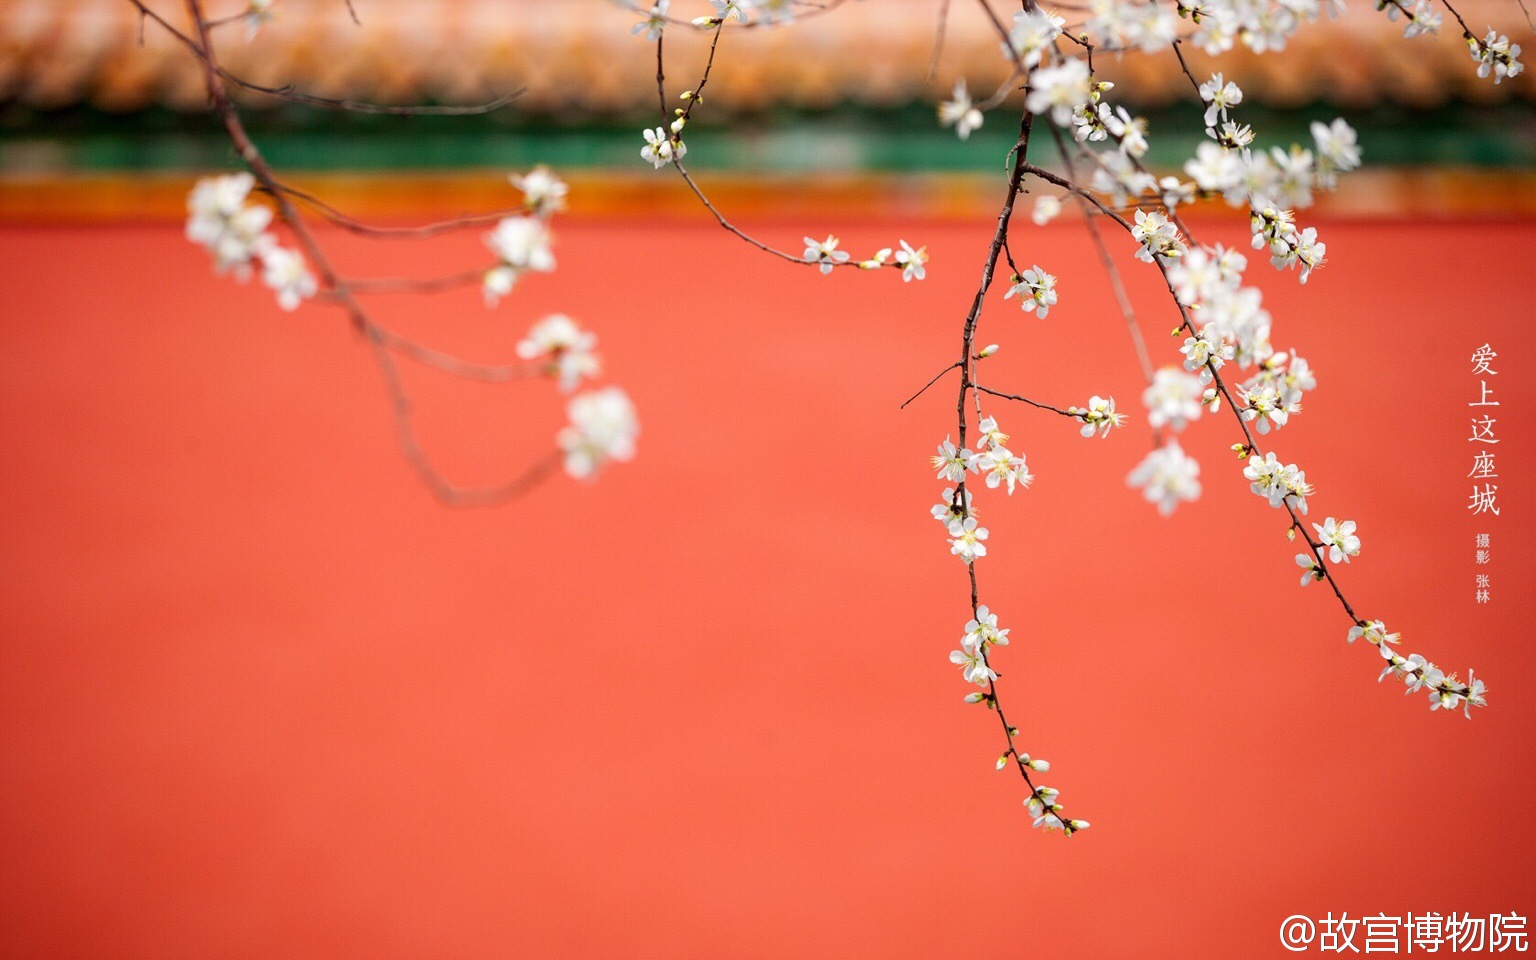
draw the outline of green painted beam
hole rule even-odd
[[[248,127],[265,153],[279,167],[314,170],[376,170],[477,167],[525,168],[539,161],[563,168],[623,168],[641,164],[639,123],[595,120],[571,125],[531,119],[509,112],[479,117],[408,117],[343,114],[288,107],[247,112]],[[1000,168],[1017,128],[1005,111],[994,112],[982,129],[963,142],[938,126],[931,111],[917,107],[887,112],[845,109],[821,113],[778,113],[736,119],[729,126],[699,121],[689,127],[690,167],[743,171],[985,171]],[[219,167],[234,163],[228,143],[210,116],[155,109],[129,115],[84,109],[44,112],[11,105],[0,110],[0,172],[160,170]],[[1343,114],[1359,131],[1367,165],[1536,168],[1536,107],[1518,104],[1481,108],[1458,105],[1421,113],[1395,107]],[[1149,113],[1152,166],[1171,169],[1182,162],[1202,139],[1198,106],[1181,104]],[[1244,107],[1240,115],[1255,128],[1264,147],[1310,142],[1308,123],[1337,115],[1322,106],[1291,111]]]

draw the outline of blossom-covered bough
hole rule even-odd
[[[1071,420],[1084,438],[1105,437],[1127,422],[1111,397],[1094,395],[1083,405],[1049,403],[982,382],[981,366],[1000,346],[977,347],[980,320],[1004,263],[1010,273],[1001,297],[1044,322],[1061,308],[1057,279],[1041,262],[1048,250],[1018,258],[1010,234],[1020,196],[1040,188],[1030,219],[1044,225],[1070,204],[1080,209],[1148,386],[1142,396],[1154,447],[1126,479],[1165,515],[1200,496],[1200,467],[1174,436],[1224,405],[1235,429],[1233,447],[1252,491],[1288,517],[1287,536],[1306,545],[1296,558],[1304,583],[1326,582],[1349,621],[1348,642],[1364,638],[1386,662],[1380,678],[1399,677],[1409,693],[1427,690],[1433,710],[1484,707],[1486,687],[1469,670],[1465,683],[1417,654],[1399,654],[1400,635],[1356,612],[1335,574],[1362,549],[1354,521],[1327,516],[1321,524],[1306,521],[1314,491],[1303,470],[1260,445],[1297,415],[1316,377],[1295,350],[1276,350],[1260,290],[1243,282],[1249,258],[1238,250],[1198,241],[1180,212],[1196,201],[1220,201],[1247,213],[1252,250],[1303,282],[1326,262],[1326,245],[1313,227],[1298,226],[1296,214],[1361,162],[1356,134],[1342,119],[1311,125],[1313,144],[1263,149],[1241,115],[1243,91],[1219,72],[1202,81],[1187,63],[1186,47],[1215,56],[1241,43],[1255,53],[1281,52],[1297,28],[1341,7],[1339,0],[1090,0],[1045,7],[1027,0],[1005,18],[988,0],[976,1],[998,38],[1008,77],[992,94],[976,102],[962,78],[938,109],[938,120],[964,141],[1010,98],[1021,100],[1017,139],[1007,154],[1003,197],[976,288],[960,323],[959,354],[906,403],[956,373],[955,418],[931,463],[944,489],[931,511],[967,573],[969,616],[950,659],[976,688],[963,698],[994,713],[1004,736],[996,767],[1018,771],[1034,826],[1073,834],[1089,824],[1066,815],[1057,791],[1037,779],[1051,764],[1024,751],[1020,729],[1005,713],[996,656],[1010,632],[983,597],[977,569],[993,541],[974,502],[976,482],[1011,495],[1033,481],[1024,454],[1011,448],[992,404],[1016,404]],[[370,345],[390,393],[405,454],[439,499],[456,504],[495,502],[524,493],[559,468],[582,478],[633,454],[637,423],[629,399],[617,386],[574,396],[555,450],[504,486],[466,491],[443,479],[417,443],[395,357],[403,356],[459,377],[495,383],[544,376],[568,392],[598,372],[594,336],[563,315],[544,318],[518,347],[519,364],[472,364],[391,332],[369,317],[360,295],[481,284],[492,306],[526,275],[554,269],[548,221],[564,204],[565,185],[542,167],[512,181],[525,195],[521,208],[409,229],[366,226],[277,178],[245,133],[230,88],[329,107],[398,113],[416,110],[330,100],[250,83],[221,68],[210,36],[218,26],[241,23],[252,32],[273,15],[271,0],[251,0],[244,12],[209,21],[199,0],[184,0],[194,28],[184,34],[140,0],[126,0],[182,41],[203,66],[210,98],[248,172],[204,181],[193,191],[188,235],[211,252],[217,269],[245,277],[257,266],[285,310],[311,298],[339,305]],[[704,98],[726,31],[778,26],[832,13],[847,0],[707,0],[614,0],[638,16],[631,33],[656,47],[655,85],[661,122],[642,131],[637,153],[656,170],[671,167],[722,228],[773,257],[827,274],[838,268],[897,269],[906,282],[924,279],[929,251],[905,240],[857,259],[835,236],[805,237],[803,254],[781,249],[745,232],[720,212],[685,166],[685,131]],[[344,229],[372,236],[420,237],[494,223],[487,241],[496,258],[491,266],[424,280],[344,278],[333,268],[298,209],[301,204]],[[1187,79],[1202,104],[1206,138],[1177,175],[1156,176],[1147,166],[1148,124],[1106,99],[1114,85],[1099,78],[1094,57],[1107,54],[1156,56]],[[1124,230],[1139,261],[1158,271],[1177,315],[1178,360],[1159,367],[1147,346],[1102,225]],[[1492,31],[1479,38],[1446,0],[1373,0],[1389,18],[1406,18],[1405,37],[1433,34],[1442,26],[1437,1],[1460,25],[1479,75],[1498,82],[1521,73],[1520,47]],[[666,75],[667,39],[677,34],[708,44],[705,66],[693,85],[672,99]],[[268,232],[275,210],[248,202],[255,189],[269,198],[299,247],[290,251]],[[935,65],[953,0],[938,0]],[[425,108],[439,112],[470,112],[502,106],[502,99],[473,107]],[[702,16],[673,15],[686,1]],[[1060,165],[1050,170],[1039,154],[1053,155]]]
[[[1076,21],[1025,0],[1007,23],[988,0],[976,0],[997,33],[1011,76],[996,93],[976,103],[962,78],[938,109],[938,121],[966,140],[1015,91],[1024,92],[1018,137],[1009,153],[1004,195],[977,288],[961,323],[960,354],[906,403],[958,370],[954,426],[931,459],[938,480],[947,484],[931,511],[967,572],[970,616],[950,660],[977,689],[964,699],[993,711],[1005,736],[996,768],[1018,770],[1034,825],[1072,835],[1089,823],[1066,816],[1057,791],[1038,782],[1051,765],[1020,748],[1021,731],[1005,714],[994,656],[1010,632],[983,600],[976,567],[988,551],[991,530],[981,524],[971,488],[976,479],[1012,494],[1034,478],[985,404],[1004,400],[1075,420],[1083,437],[1104,437],[1127,420],[1112,398],[1093,396],[1085,406],[1058,406],[982,384],[979,367],[999,346],[976,347],[979,323],[1002,259],[1011,271],[1004,295],[1043,321],[1059,302],[1056,278],[1037,262],[1020,271],[1009,238],[1015,207],[1028,181],[1055,189],[1038,197],[1031,219],[1041,225],[1060,213],[1063,198],[1078,204],[1125,321],[1147,385],[1143,398],[1155,446],[1127,479],[1165,514],[1200,495],[1199,466],[1171,436],[1224,404],[1236,429],[1235,451],[1253,491],[1288,517],[1287,537],[1304,542],[1302,583],[1326,582],[1350,622],[1347,640],[1366,639],[1386,662],[1380,678],[1399,677],[1409,693],[1428,690],[1432,710],[1485,706],[1484,681],[1447,674],[1423,657],[1398,653],[1399,635],[1357,613],[1337,579],[1334,567],[1360,554],[1355,522],[1331,517],[1309,526],[1304,520],[1313,488],[1298,465],[1285,463],[1258,441],[1287,424],[1317,381],[1296,351],[1276,351],[1259,290],[1243,283],[1248,258],[1236,250],[1198,243],[1179,211],[1197,200],[1218,200],[1247,211],[1253,249],[1303,282],[1325,262],[1326,246],[1314,228],[1297,226],[1295,212],[1361,162],[1355,132],[1341,119],[1312,125],[1313,145],[1259,150],[1253,129],[1238,118],[1243,92],[1219,73],[1202,82],[1185,60],[1186,45],[1215,56],[1241,43],[1256,53],[1279,52],[1301,24],[1342,8],[1341,0],[1094,0],[1056,5]],[[643,17],[633,30],[656,44],[658,94],[665,125],[645,131],[642,157],[658,168],[671,165],[724,228],[767,253],[829,273],[837,266],[882,267],[891,251],[857,262],[831,238],[807,241],[804,257],[795,257],[741,231],[717,210],[681,163],[687,151],[682,134],[701,98],[727,25],[760,26],[827,12],[840,4],[766,0],[710,0],[714,13],[689,20],[672,18],[672,0],[616,1]],[[1154,175],[1146,166],[1147,123],[1105,100],[1113,84],[1099,80],[1093,58],[1104,53],[1162,55],[1188,79],[1203,105],[1207,139],[1183,167],[1187,178]],[[1159,271],[1179,318],[1174,334],[1183,339],[1178,366],[1155,367],[1100,226],[1101,218],[1120,228],[1136,243],[1136,258]],[[666,93],[664,38],[672,27],[708,31],[709,53],[703,76],[675,108]],[[1439,0],[1460,24],[1479,75],[1498,82],[1521,72],[1520,47],[1492,31],[1480,39],[1449,3]],[[1436,33],[1442,21],[1430,0],[1376,0],[1378,10],[1407,18],[1405,37]],[[921,279],[927,250],[903,244],[897,259],[907,280]],[[1063,172],[1051,171],[1030,157],[1046,130]],[[935,64],[951,2],[941,0]]]
[[[488,306],[495,306],[525,274],[554,271],[550,220],[565,204],[567,186],[544,166],[509,179],[524,197],[518,208],[414,227],[381,227],[355,221],[315,196],[281,181],[247,134],[231,91],[240,90],[324,108],[391,114],[480,114],[509,104],[515,93],[478,105],[413,107],[382,105],[312,96],[284,87],[260,86],[222,68],[213,39],[218,28],[243,24],[247,40],[277,13],[271,0],[252,0],[243,11],[214,19],[205,15],[204,0],[184,0],[190,27],[184,31],[143,0],[129,0],[142,18],[171,33],[201,64],[210,102],[247,171],[200,180],[189,197],[188,238],[209,250],[218,273],[230,272],[243,282],[257,269],[285,311],[312,299],[339,307],[367,343],[385,384],[403,454],[434,495],[444,503],[459,506],[495,504],[525,495],[561,469],[579,479],[593,478],[608,462],[633,458],[639,420],[624,390],[611,386],[574,395],[567,405],[569,423],[557,431],[552,448],[504,484],[467,488],[449,481],[438,469],[418,439],[397,356],[462,379],[492,384],[547,378],[568,394],[600,373],[595,335],[560,313],[538,320],[517,346],[517,363],[487,364],[471,362],[390,330],[373,318],[362,297],[405,291],[431,292],[480,283]],[[457,230],[494,225],[485,242],[496,258],[490,265],[434,278],[356,278],[340,273],[309,226],[300,204],[347,231],[376,238],[424,238]],[[291,235],[298,248],[284,247],[272,231],[275,218]],[[252,193],[266,197],[273,206],[251,201]]]

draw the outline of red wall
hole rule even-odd
[[[1377,682],[1375,651],[1343,642],[1348,622],[1324,587],[1299,588],[1282,520],[1242,481],[1230,418],[1204,419],[1184,439],[1202,463],[1206,498],[1165,521],[1123,483],[1148,446],[1133,355],[1079,226],[1020,227],[1014,250],[1061,276],[1061,302],[1044,323],[993,294],[978,341],[1003,343],[988,382],[1062,405],[1110,392],[1137,421],[1120,435],[1089,442],[1056,416],[993,405],[1039,479],[1027,493],[978,497],[992,552],[979,568],[983,595],[1015,639],[997,658],[1025,748],[1055,764],[1043,779],[1092,830],[1069,841],[1031,831],[1017,778],[992,772],[1000,735],[947,660],[968,615],[965,576],[928,511],[938,491],[925,458],[954,425],[950,384],[898,413],[897,404],[953,358],[989,224],[760,224],[783,245],[839,227],[856,253],[906,237],[934,250],[926,283],[843,270],[830,277],[767,259],[698,220],[685,225],[562,224],[556,275],[531,278],[492,314],[473,292],[381,303],[380,318],[480,358],[505,357],[530,320],[559,309],[599,331],[611,379],[631,391],[643,420],[639,458],[588,487],[560,478],[532,498],[500,509],[456,512],[433,503],[398,456],[376,371],[338,313],[316,305],[283,315],[263,288],[217,279],[176,228],[0,230],[0,430],[0,944],[14,957],[730,957],[849,956],[1272,957],[1287,914],[1536,911],[1530,761],[1536,741],[1536,680],[1531,648],[1536,371],[1535,230],[1526,225],[1321,223],[1331,261],[1304,287],[1256,263],[1281,347],[1297,346],[1321,384],[1273,445],[1318,485],[1312,515],[1357,519],[1365,548],[1340,577],[1359,610],[1405,633],[1405,649],[1487,679],[1490,706],[1468,722]],[[547,384],[478,387],[411,370],[426,443],[457,478],[493,480],[547,450],[562,414]],[[1470,351],[1487,341],[1499,352],[1501,516],[1475,521],[1468,512]],[[411,247],[329,238],[360,273],[448,272],[485,257],[475,235]],[[1176,360],[1172,316],[1144,267],[1129,268],[1154,352]],[[1473,603],[1474,533],[1493,534],[1492,604]]]

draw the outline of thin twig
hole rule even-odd
[[[969,385],[974,390],[1004,399],[1021,402],[1033,407],[1058,414],[1067,418],[1082,420],[1082,415],[1019,395],[1011,394],[1000,391],[973,382]]]
[[[899,409],[903,409],[918,398],[942,378],[945,374],[961,365],[958,361],[946,367],[937,374],[926,384],[912,396],[900,405]]]
[[[286,184],[279,184],[281,191],[309,205],[328,220],[351,232],[372,236],[414,239],[426,238],[449,232],[495,223],[507,217],[519,215],[525,212],[522,208],[505,209],[482,214],[476,214],[414,227],[385,227],[367,224],[348,216],[312,194]]]

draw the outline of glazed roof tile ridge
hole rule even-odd
[[[288,83],[316,95],[400,102],[478,100],[525,88],[517,110],[550,115],[626,114],[654,110],[654,47],[629,33],[636,16],[609,3],[538,0],[368,0],[360,5],[363,25],[354,25],[340,0],[278,0],[282,16],[247,44],[238,25],[223,32],[221,58],[234,73],[267,86]],[[787,27],[729,32],[709,104],[722,112],[752,111],[776,102],[812,109],[846,103],[880,108],[945,98],[962,64],[973,90],[992,90],[1008,74],[992,26],[967,5],[955,5],[937,78],[926,81],[937,7],[935,0],[852,0],[830,14]],[[1197,74],[1218,69],[1247,89],[1251,101],[1285,106],[1318,100],[1362,107],[1385,101],[1425,106],[1457,99],[1477,102],[1536,101],[1536,69],[1497,86],[1476,76],[1464,44],[1451,33],[1405,41],[1400,28],[1364,0],[1355,0],[1347,16],[1302,27],[1283,56],[1256,56],[1241,48],[1214,60],[1195,52],[1190,63]],[[44,108],[86,103],[117,112],[159,104],[181,109],[200,109],[204,100],[197,71],[177,43],[151,24],[138,44],[138,16],[125,0],[0,0],[0,95]],[[1100,57],[1100,73],[1122,84],[1120,99],[1150,106],[1190,98],[1187,82],[1162,56]],[[1491,25],[1536,54],[1536,37],[1510,0],[1460,0],[1470,26]],[[669,48],[669,91],[689,87],[702,65],[703,39],[682,37],[690,28],[674,27]],[[158,4],[173,22],[184,22],[178,3]],[[251,94],[252,105],[271,101]]]

